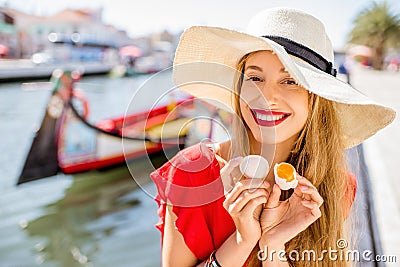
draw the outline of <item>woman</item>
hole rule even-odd
[[[324,255],[324,250],[336,249],[338,240],[346,238],[344,225],[355,195],[355,178],[346,171],[344,150],[358,144],[393,121],[395,114],[393,110],[376,104],[348,85],[335,78],[336,72],[332,67],[333,50],[322,23],[312,16],[301,11],[284,8],[273,8],[259,13],[251,20],[247,33],[212,27],[193,27],[185,31],[178,46],[174,63],[174,81],[181,89],[195,96],[230,110],[235,116],[232,140],[211,147],[201,143],[184,150],[151,175],[157,186],[160,222],[157,226],[162,233],[162,266],[347,266],[347,261],[333,260]],[[269,171],[263,182],[254,188],[254,180],[237,173],[237,167],[247,154],[263,155],[271,163],[289,162],[297,169],[299,184],[293,191],[283,191],[275,184],[273,171]],[[317,260],[298,257],[294,250],[301,254],[307,250],[314,250]],[[275,256],[268,253],[273,251],[278,252]]]

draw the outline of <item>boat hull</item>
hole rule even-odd
[[[164,149],[171,149],[178,144],[167,144],[155,143],[142,140],[133,140],[125,139],[103,133],[87,127],[81,120],[75,117],[72,111],[68,111],[60,126],[57,144],[57,154],[58,164],[62,172],[68,174],[77,173],[97,169],[106,168],[122,164],[129,160],[150,155],[161,151]]]
[[[193,108],[193,99],[189,98],[141,112],[119,117],[99,121],[96,125],[92,125],[85,116],[85,111],[81,115],[72,104],[71,100],[75,95],[83,99],[83,94],[74,92],[74,82],[72,73],[61,73],[55,78],[54,89],[48,103],[45,115],[40,128],[36,134],[17,184],[23,183],[55,175],[60,171],[66,174],[72,174],[121,165],[131,160],[169,150],[178,150],[184,146],[186,134],[190,119],[180,114],[186,113]],[[180,109],[174,109],[177,105]]]

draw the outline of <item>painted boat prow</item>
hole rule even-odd
[[[44,117],[40,129],[36,133],[34,138],[23,168],[17,182],[17,185],[45,177],[52,176],[57,174],[59,170],[58,166],[56,148],[56,127],[57,119],[53,118],[46,112]]]
[[[57,126],[59,119],[64,111],[65,105],[69,100],[70,94],[67,90],[70,86],[74,78],[74,73],[69,71],[63,72],[60,70],[55,70],[51,78],[54,85],[53,91],[47,104],[45,113],[40,128],[35,134],[32,144],[28,153],[20,175],[17,182],[17,185],[43,178],[55,175],[60,171],[57,156]]]

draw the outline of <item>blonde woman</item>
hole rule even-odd
[[[174,63],[174,81],[182,90],[231,111],[235,115],[232,139],[224,143],[208,145],[201,143],[185,149],[151,175],[157,186],[160,222],[156,225],[162,234],[162,266],[348,266],[349,262],[340,259],[334,260],[323,253],[330,248],[335,249],[338,240],[346,237],[344,225],[355,195],[355,179],[346,169],[344,150],[360,143],[393,121],[395,113],[392,109],[376,104],[350,86],[335,78],[337,72],[333,68],[333,50],[322,23],[314,17],[301,11],[287,8],[275,8],[260,12],[250,22],[246,33],[212,27],[193,27],[185,31],[178,46]],[[259,184],[254,188],[254,180],[237,172],[243,156],[250,154],[261,155],[267,159],[271,166],[283,162],[292,163],[298,174],[298,186],[293,190],[285,191],[275,184],[273,167]],[[315,251],[315,260],[300,257],[303,251]]]

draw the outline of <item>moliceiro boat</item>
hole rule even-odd
[[[137,113],[110,119],[101,120],[95,124],[90,123],[87,119],[89,104],[82,93],[76,88],[76,83],[80,78],[80,74],[73,72],[65,72],[58,70],[52,74],[53,89],[42,123],[34,138],[23,168],[17,183],[19,184],[55,175],[59,172],[70,174],[111,167],[122,164],[126,161],[171,149],[179,149],[186,145],[186,138],[192,119],[188,115],[193,114],[194,104],[193,98],[189,97]],[[72,99],[77,99],[82,103],[83,111],[78,111],[72,103]]]

